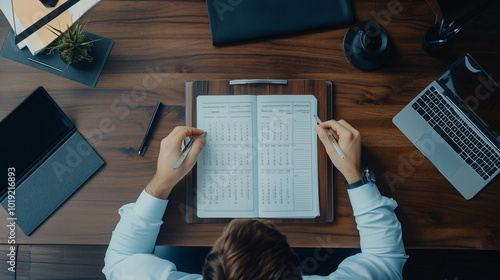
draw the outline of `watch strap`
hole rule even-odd
[[[347,188],[348,189],[354,189],[363,185],[369,182],[364,174],[363,177],[359,180],[350,184],[346,181],[345,180],[345,184]]]
[[[363,175],[361,179],[357,181],[350,184],[346,181],[345,182],[347,189],[354,189],[363,185],[367,184],[371,182],[375,182],[375,178],[372,170],[370,169],[372,168],[367,168],[363,171]]]

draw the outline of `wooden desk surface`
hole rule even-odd
[[[160,140],[175,127],[184,123],[184,81],[200,79],[287,78],[332,80],[335,84],[335,117],[347,120],[362,133],[363,165],[372,166],[378,176],[378,185],[381,193],[397,200],[399,204],[396,212],[402,224],[404,242],[407,247],[439,247],[500,249],[500,176],[492,182],[471,201],[466,201],[448,182],[427,159],[423,159],[418,151],[392,123],[391,119],[417,94],[466,51],[496,78],[500,74],[500,30],[498,26],[499,2],[469,24],[457,35],[448,52],[433,57],[421,49],[421,37],[435,20],[425,1],[400,1],[401,13],[391,13],[388,7],[389,0],[365,1],[352,1],[357,20],[377,20],[384,25],[393,42],[392,56],[382,69],[369,72],[361,71],[349,64],[342,51],[342,40],[348,28],[344,26],[270,39],[217,47],[212,46],[205,0],[147,1],[106,0],[98,4],[88,15],[91,21],[87,27],[91,32],[114,40],[115,44],[95,89],[0,57],[0,118],[4,116],[37,86],[44,86],[107,163],[93,179],[86,184],[28,238],[18,228],[16,242],[22,244],[107,244],[119,217],[117,211],[121,205],[134,201],[154,173]],[[335,173],[335,223],[325,225],[280,225],[293,246],[359,247],[359,238],[342,176]],[[181,182],[172,194],[158,242],[167,245],[212,245],[225,225],[186,225],[179,204],[184,202],[184,187]],[[145,156],[136,155],[157,101],[161,101],[166,105]],[[0,19],[0,38],[6,37],[9,27],[3,15]],[[8,234],[6,226],[0,226],[0,243],[6,243]],[[7,213],[1,210],[0,220],[6,223]],[[398,176],[395,182],[386,179],[391,174]]]

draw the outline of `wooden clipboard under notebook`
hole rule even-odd
[[[266,100],[282,100],[287,98],[279,95],[309,95],[310,99],[314,99],[314,107],[317,99],[317,113],[322,120],[333,119],[333,82],[324,80],[201,80],[197,81],[186,81],[185,90],[186,126],[197,126],[197,111],[202,108],[197,108],[197,97],[201,96],[226,95],[228,100],[257,100],[262,103]],[[333,177],[333,167],[322,144],[316,138],[318,154],[317,158],[319,206],[319,215],[314,218],[304,216],[289,218],[271,218],[272,222],[281,223],[325,223],[332,222],[334,218]],[[185,217],[186,223],[222,223],[230,221],[230,218],[200,218],[205,216],[204,211],[198,211],[198,199],[204,199],[199,194],[197,187],[197,168],[195,167],[186,177],[186,206]],[[225,99],[204,97],[199,100],[212,100],[216,102]],[[305,100],[307,96],[294,96],[289,99]],[[221,195],[233,195],[228,192]],[[262,95],[269,95],[266,97],[258,98]],[[199,122],[204,125],[208,122]],[[254,200],[261,199],[257,196]],[[245,104],[252,104],[251,101]]]

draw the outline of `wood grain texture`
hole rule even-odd
[[[43,85],[107,163],[90,182],[86,184],[28,238],[18,229],[16,237],[19,244],[79,244],[106,245],[120,216],[117,212],[120,206],[135,200],[154,173],[160,141],[176,126],[184,124],[184,84],[185,80],[266,78],[277,79],[314,79],[331,80],[335,83],[334,118],[347,120],[362,133],[363,165],[372,166],[377,175],[379,188],[384,195],[395,198],[399,205],[396,212],[402,224],[404,242],[407,247],[476,248],[500,249],[500,177],[493,181],[471,201],[466,201],[393,125],[391,119],[417,94],[465,52],[469,52],[488,72],[500,75],[500,31],[498,27],[499,2],[470,22],[454,39],[449,49],[441,55],[429,55],[422,50],[421,39],[424,33],[434,23],[434,17],[425,1],[400,1],[401,12],[387,14],[389,0],[352,0],[357,21],[370,20],[378,21],[384,26],[392,40],[393,51],[389,60],[381,69],[365,72],[349,64],[342,51],[342,40],[349,26],[342,26],[259,40],[220,46],[212,46],[205,0],[144,1],[108,0],[99,3],[88,15],[90,32],[112,39],[115,43],[96,88],[89,88],[65,79],[0,57],[0,117],[4,117],[25,97],[38,86]],[[279,225],[294,246],[358,247],[359,239],[349,200],[340,173],[334,172],[335,223],[326,225]],[[158,240],[159,244],[184,245],[212,245],[223,229],[225,224],[203,225],[185,225],[183,214],[179,207],[186,199],[182,181],[173,191]],[[162,101],[165,105],[144,158],[136,155],[157,101]],[[0,16],[0,39],[5,37],[9,29],[6,19]],[[0,227],[0,236],[8,236],[7,227]],[[392,174],[399,176],[392,184],[387,178]],[[0,221],[6,221],[7,213],[1,210]]]
[[[0,263],[0,279],[5,280],[74,280],[81,279],[90,280],[105,279],[102,269],[104,266],[104,257],[106,250],[106,246],[73,246],[51,245],[19,245],[17,248],[17,260],[15,268],[15,274],[7,269],[11,266],[5,262]],[[6,245],[0,245],[2,252],[7,252],[11,249]]]

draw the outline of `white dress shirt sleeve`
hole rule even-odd
[[[359,232],[362,252],[346,259],[341,263],[336,271],[327,276],[305,276],[304,279],[381,279],[385,280],[402,279],[402,268],[407,258],[402,239],[401,226],[393,210],[397,207],[397,203],[392,199],[381,196],[375,184],[366,184],[348,192]],[[170,261],[162,259],[152,254],[162,221],[162,217],[169,201],[156,198],[143,191],[136,202],[122,206],[119,211],[121,218],[113,233],[105,258],[105,265],[103,272],[108,280],[115,279],[125,280],[172,279],[202,279],[201,275],[178,272],[174,264]]]
[[[157,280],[176,279],[199,279],[201,275],[190,275],[186,273],[176,271],[176,267],[172,262],[160,258],[152,254],[160,228],[163,222],[162,218],[169,200],[164,200],[153,197],[143,190],[136,203],[131,203],[123,206],[118,210],[121,218],[112,234],[111,240],[105,256],[105,264],[103,272],[108,280],[146,280],[153,279]]]
[[[383,280],[402,279],[402,272],[403,266],[407,259],[402,239],[402,235],[401,226],[393,210],[398,206],[395,200],[382,196],[375,184],[366,184],[357,188],[348,191],[349,196],[360,236],[361,253],[355,255],[347,258],[341,263],[336,271],[325,277],[315,276],[307,276],[303,279],[367,279],[378,279]]]

